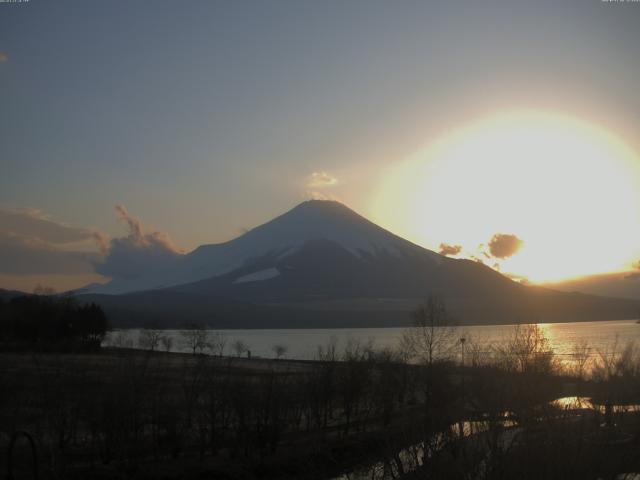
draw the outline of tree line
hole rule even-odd
[[[94,303],[84,304],[77,302],[74,298],[45,295],[28,295],[12,298],[7,301],[0,300],[0,345],[6,348],[34,348],[44,350],[69,349],[98,349],[105,336],[109,326],[108,320],[102,309]]]

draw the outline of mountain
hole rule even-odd
[[[164,270],[126,280],[117,279],[106,285],[88,289],[82,297],[99,303],[120,321],[156,322],[164,325],[181,321],[214,323],[219,326],[244,327],[355,325],[363,326],[407,324],[410,320],[409,313],[423,297],[433,293],[440,294],[456,317],[463,323],[512,323],[518,321],[545,321],[630,318],[636,314],[640,303],[558,292],[519,284],[478,262],[445,257],[407,241],[376,225],[340,203],[332,201],[309,201],[231,241],[221,244],[202,246],[190,253],[179,257]]]
[[[640,300],[640,271],[629,271],[624,272],[594,275],[576,279],[545,284],[545,286],[554,290],[585,293],[589,294],[631,299]]]
[[[177,291],[209,294],[214,293],[228,297],[267,302],[311,301],[361,298],[392,299],[424,296],[426,291],[439,291],[463,296],[504,293],[523,287],[481,264],[465,260],[454,260],[418,246],[376,225],[338,202],[330,201],[309,201],[300,205],[283,215],[226,244],[201,247],[192,253],[188,261],[194,265],[223,265],[216,276],[174,287]]]
[[[468,294],[522,287],[481,264],[465,260],[453,260],[414,244],[376,225],[338,202],[314,200],[302,203],[288,212],[226,243],[202,246],[176,260],[163,271],[128,279],[117,279],[105,285],[94,285],[83,289],[82,293],[127,293],[159,289],[208,294],[216,293],[244,298],[273,299],[297,299],[364,296],[372,297],[422,296],[426,290],[454,291]]]
[[[21,291],[13,290],[0,289],[0,300],[6,301],[11,299],[11,298],[29,295],[29,294]]]
[[[433,263],[441,262],[442,257],[407,241],[377,226],[338,202],[314,200],[302,203],[288,212],[226,243],[200,246],[189,254],[180,256],[163,271],[128,279],[117,279],[105,285],[95,285],[84,290],[94,293],[120,293],[165,288],[229,274],[239,269],[258,276],[243,278],[233,278],[239,283],[267,279],[277,276],[278,272],[264,268],[264,272],[255,271],[254,265],[272,265],[274,261],[287,258],[312,244],[336,245],[351,257],[357,258],[417,253],[430,258]]]

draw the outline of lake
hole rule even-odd
[[[240,330],[219,330],[226,339],[226,354],[231,354],[231,345],[239,340],[245,343],[253,357],[273,358],[273,345],[282,345],[287,348],[285,358],[309,360],[315,359],[319,345],[325,346],[333,341],[337,344],[337,351],[341,352],[350,339],[373,343],[375,349],[395,348],[406,328],[346,328],[344,329],[262,329]],[[640,324],[635,320],[618,321],[582,322],[539,324],[556,353],[569,359],[575,346],[587,341],[593,355],[599,352],[611,352],[616,344],[620,347],[630,341],[634,341],[640,345]],[[480,351],[488,351],[491,345],[508,339],[513,333],[515,325],[485,325],[477,326],[454,327],[456,338],[465,337],[468,341],[478,343]],[[136,329],[112,331],[105,340],[104,345],[136,346],[140,330]],[[173,338],[172,351],[188,352],[179,330],[165,330],[161,333]]]

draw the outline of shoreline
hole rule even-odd
[[[340,326],[324,327],[306,326],[302,325],[297,327],[242,327],[232,328],[203,325],[203,329],[223,332],[228,331],[279,331],[302,330],[306,331],[315,330],[347,330],[388,329],[404,329],[413,328],[413,324],[409,323],[405,325],[361,326]],[[628,319],[586,320],[558,321],[532,322],[508,323],[486,323],[464,324],[456,324],[446,325],[445,327],[459,328],[494,327],[515,327],[521,325],[550,325],[593,324],[598,324],[618,322],[621,323],[633,323],[640,324],[640,318],[632,318]],[[186,326],[164,327],[134,326],[128,326],[126,327],[115,327],[109,331],[143,330],[148,329],[164,331],[178,331],[185,330]]]

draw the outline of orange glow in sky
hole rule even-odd
[[[399,234],[436,251],[441,242],[463,246],[461,257],[478,255],[479,245],[486,244],[495,233],[515,234],[525,242],[518,253],[499,262],[501,271],[523,276],[533,281],[551,281],[595,273],[625,270],[640,257],[640,159],[619,137],[604,128],[572,117],[546,112],[524,111],[487,117],[442,137],[392,168],[381,183],[371,208],[371,218]],[[492,266],[495,260],[486,260]]]

